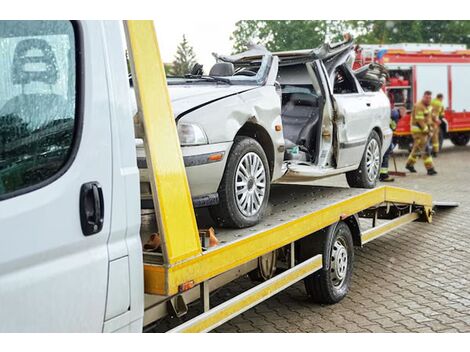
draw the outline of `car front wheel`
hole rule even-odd
[[[248,137],[236,137],[228,158],[224,174],[218,191],[219,197],[219,204],[210,208],[211,217],[222,227],[229,227],[242,228],[252,226],[259,222],[267,206],[270,189],[270,174],[268,161],[263,149],[257,141]]]
[[[365,151],[358,169],[346,173],[347,181],[350,187],[357,188],[374,188],[377,182],[381,165],[381,140],[376,131],[372,131],[367,141]]]

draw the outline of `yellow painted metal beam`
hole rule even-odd
[[[408,204],[413,204],[420,205],[428,207],[432,207],[432,197],[430,194],[397,187],[386,186],[384,187],[385,191],[385,196],[384,201],[397,203]]]
[[[197,284],[258,257],[326,227],[340,220],[341,217],[347,217],[369,208],[390,200],[396,203],[423,205],[432,204],[432,197],[424,193],[410,190],[404,190],[394,187],[380,187],[331,205],[319,210],[272,228],[247,236],[235,242],[211,249],[199,256],[194,257],[166,268],[167,272],[165,289],[164,293],[153,288],[162,286],[158,283],[153,283],[154,280],[158,281],[162,279],[161,275],[153,275],[154,266],[149,264],[144,266],[146,281],[146,293],[171,295],[177,293],[179,285],[191,281]]]
[[[413,212],[408,214],[401,216],[393,220],[387,222],[383,224],[370,229],[362,233],[361,238],[362,244],[365,244],[377,238],[386,234],[392,230],[394,230],[406,224],[414,221],[418,219],[420,214]]]
[[[139,111],[139,119],[144,128],[144,141],[146,153],[159,232],[162,238],[164,255],[166,263],[171,264],[196,256],[202,251],[193,207],[175,123],[174,117],[169,98],[164,67],[160,54],[155,31],[153,21],[125,21],[125,30],[128,44],[130,60]],[[160,282],[157,287],[164,287]]]
[[[178,332],[189,333],[206,332],[211,330],[256,305],[304,278],[322,268],[322,256],[318,255],[277,276],[243,293],[197,317],[181,325],[170,331],[172,333]]]

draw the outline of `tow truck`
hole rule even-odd
[[[425,193],[393,187],[358,189],[304,185],[274,185],[269,202],[269,212],[258,225],[244,229],[204,229],[204,219],[194,211],[153,21],[1,21],[0,36],[3,61],[1,73],[12,97],[2,96],[0,118],[0,331],[50,331],[141,332],[170,314],[182,322],[170,332],[204,332],[209,331],[299,281],[304,280],[307,294],[316,302],[331,304],[341,300],[350,288],[355,249],[412,221],[431,222],[433,213],[432,196]],[[136,157],[135,138],[143,138],[148,176],[154,209],[141,209],[140,176]],[[214,307],[211,293],[245,274],[262,282]],[[127,48],[138,107],[137,115],[132,115],[126,57]],[[200,303],[201,313],[189,320],[185,317],[196,301]],[[160,242],[159,251],[146,250],[145,245],[154,238]]]

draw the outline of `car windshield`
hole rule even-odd
[[[196,74],[190,74],[180,77],[168,76],[167,81],[169,85],[210,83],[236,85],[264,85],[270,71],[272,62],[272,55],[269,53],[264,53],[264,55],[259,55],[255,57],[246,57],[241,55],[229,57],[217,56],[217,61],[211,69],[208,75]]]

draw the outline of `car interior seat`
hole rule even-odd
[[[221,62],[213,65],[209,73],[209,76],[219,77],[226,76],[233,76],[235,72],[234,66],[233,63],[225,62]]]
[[[282,108],[281,115],[283,126],[284,139],[286,140],[286,147],[293,145],[299,146],[302,151],[312,155],[314,151],[316,131],[320,128],[319,124],[320,120],[320,111],[318,97],[312,93],[286,93],[282,95]]]

